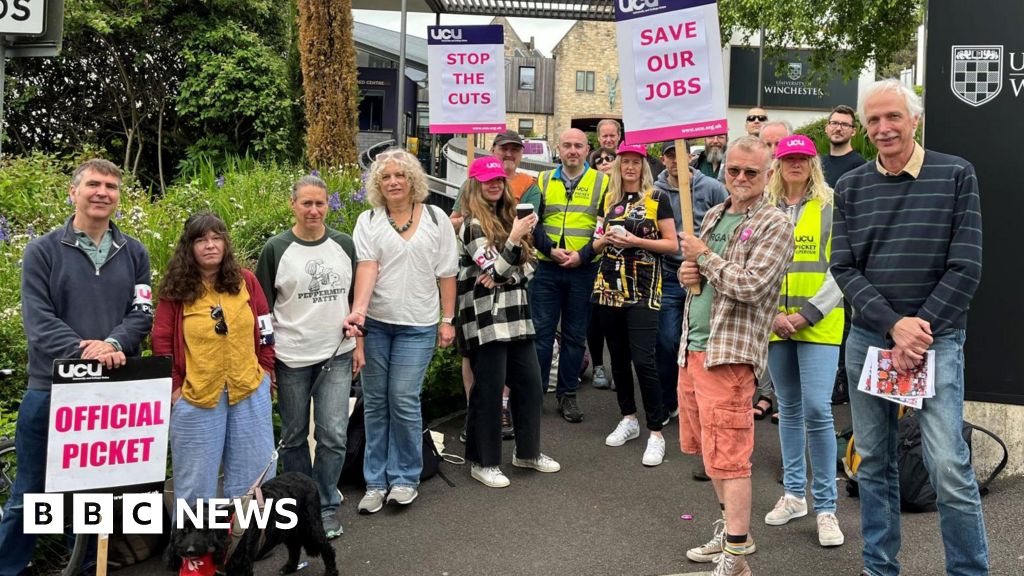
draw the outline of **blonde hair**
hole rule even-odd
[[[368,170],[368,175],[366,185],[366,194],[367,200],[373,207],[385,207],[385,198],[380,190],[383,173],[389,163],[394,163],[402,170],[409,184],[411,199],[415,202],[422,202],[426,200],[429,194],[426,176],[417,158],[406,150],[399,148],[391,148],[377,155]]]
[[[833,191],[826,183],[819,156],[809,156],[810,169],[809,184],[806,196],[812,200],[817,200],[824,205],[833,205]],[[784,181],[781,168],[781,159],[776,159],[771,163],[772,174],[765,188],[765,195],[770,203],[777,205],[783,200],[786,194]]]
[[[605,196],[605,207],[612,207],[621,202],[625,195],[622,189],[622,182],[620,166],[622,155],[619,155],[612,164],[612,169],[609,175],[610,179]],[[641,157],[642,171],[640,193],[642,200],[654,192],[653,176],[649,163],[645,157]]]
[[[466,226],[473,218],[478,222],[490,245],[497,251],[503,250],[512,228],[512,223],[516,217],[515,204],[507,179],[503,179],[503,195],[492,205],[483,195],[483,184],[475,178],[468,178],[465,183],[462,190],[462,211],[466,218]],[[532,235],[526,234],[524,238],[524,244],[520,264],[524,264],[533,257]]]

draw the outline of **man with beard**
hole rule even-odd
[[[727,134],[722,134],[705,137],[705,147],[703,151],[699,153],[693,165],[695,169],[712,178],[719,178],[722,166],[725,156],[725,150],[727,142]]]
[[[830,154],[821,156],[822,167],[828,186],[834,189],[840,177],[851,170],[865,164],[864,158],[851,147],[851,140],[856,133],[855,112],[850,106],[840,105],[834,108],[829,116],[825,129],[830,145]]]

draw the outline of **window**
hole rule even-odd
[[[523,136],[529,137],[534,135],[534,119],[519,119],[518,124],[518,133]]]
[[[364,90],[359,105],[359,130],[380,131],[383,129],[383,117],[385,96],[385,92],[381,90]]]
[[[587,92],[595,92],[595,72],[591,71],[577,71],[576,76],[576,91]]]
[[[523,66],[519,68],[519,90],[535,90],[535,67]]]

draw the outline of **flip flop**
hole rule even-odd
[[[777,412],[773,412],[770,419],[771,423],[775,425],[779,425],[779,413]]]
[[[753,407],[754,414],[753,416],[755,420],[763,420],[771,411],[773,407],[773,402],[771,398],[761,395],[755,403]],[[762,402],[767,402],[767,407],[762,406]]]

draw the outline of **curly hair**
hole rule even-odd
[[[396,164],[408,181],[411,199],[415,202],[422,202],[427,199],[429,192],[426,176],[418,159],[412,154],[402,148],[391,148],[378,154],[369,168],[365,187],[367,201],[374,207],[385,207],[385,198],[380,189],[385,168],[390,164]]]
[[[242,269],[234,256],[232,246],[226,225],[220,217],[211,212],[205,211],[191,215],[186,221],[184,227],[159,288],[159,297],[190,304],[205,294],[206,289],[203,283],[198,263],[195,259],[193,246],[196,239],[203,238],[209,231],[218,234],[224,239],[224,254],[214,284],[214,290],[219,293],[239,294],[243,280]]]
[[[478,221],[485,236],[492,247],[499,251],[503,249],[511,231],[513,222],[516,217],[515,208],[515,202],[510,190],[507,179],[503,179],[503,194],[493,206],[483,195],[483,184],[475,178],[468,178],[464,186],[462,210],[465,215],[467,223],[473,219]],[[520,265],[524,264],[533,258],[534,253],[531,234],[525,234],[521,244],[523,248]]]

